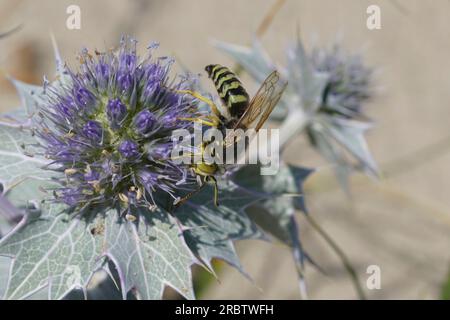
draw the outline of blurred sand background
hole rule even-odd
[[[367,107],[368,114],[377,121],[377,127],[368,134],[369,145],[384,174],[384,178],[378,182],[356,174],[352,180],[353,200],[349,201],[336,184],[331,168],[308,145],[304,139],[295,140],[285,155],[287,162],[321,169],[306,183],[306,201],[312,215],[349,256],[365,288],[367,266],[375,264],[381,267],[381,290],[365,290],[368,298],[395,299],[421,299],[438,298],[447,275],[450,259],[450,151],[450,26],[450,0],[384,0],[287,0],[262,38],[263,43],[273,58],[285,62],[284,49],[294,37],[298,24],[307,47],[313,44],[326,45],[339,38],[346,49],[363,53],[368,64],[377,68],[376,80],[378,95]],[[63,55],[70,65],[75,65],[75,56],[81,47],[104,49],[116,44],[121,34],[132,34],[139,40],[142,51],[151,40],[160,41],[160,54],[173,54],[194,72],[202,72],[205,64],[212,63],[233,65],[231,60],[211,46],[210,40],[216,39],[239,44],[248,44],[260,22],[275,0],[129,1],[99,1],[55,0],[33,1],[0,0],[0,30],[5,30],[22,23],[24,28],[0,42],[0,68],[22,80],[40,83],[43,75],[53,76],[53,57],[49,33],[54,33]],[[254,278],[255,286],[230,267],[224,265],[219,274],[220,282],[213,282],[199,298],[254,298],[299,299],[295,268],[288,249],[279,244],[246,241],[238,244],[237,248],[247,272]],[[306,276],[310,299],[353,299],[357,297],[349,277],[337,256],[299,214],[302,244],[328,274],[322,274],[309,265]],[[0,79],[0,112],[11,109],[19,104],[17,96],[5,79]],[[369,31],[366,27],[366,9],[371,3],[381,6],[382,30]],[[81,7],[81,30],[68,30],[65,25],[67,17],[66,8],[73,3]],[[255,85],[244,75],[244,80],[254,91]]]

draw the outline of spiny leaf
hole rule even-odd
[[[295,98],[287,96],[296,96],[302,98],[299,102],[301,109],[302,108],[309,114],[315,113],[321,105],[322,95],[328,80],[328,74],[316,71],[313,67],[306,53],[300,38],[298,38],[294,46],[288,51],[289,86],[283,99],[286,99],[288,104],[290,100],[295,102]],[[289,108],[297,108],[299,105],[294,105],[290,104]]]
[[[0,255],[8,256],[14,259],[12,270],[5,295],[6,299],[24,299],[47,285],[50,299],[60,299],[76,287],[85,289],[92,274],[106,262],[105,258],[111,259],[118,268],[124,295],[133,287],[140,298],[147,299],[160,299],[165,284],[170,285],[188,298],[193,298],[190,267],[194,260],[177,226],[167,215],[160,212],[138,212],[142,217],[136,224],[119,218],[115,210],[97,214],[95,219],[91,221],[81,218],[68,219],[66,213],[61,213],[64,209],[61,205],[51,204],[44,204],[41,208],[42,213],[41,217],[28,217],[11,233],[0,241]]]
[[[169,285],[187,298],[194,299],[190,267],[195,260],[185,242],[181,231],[168,214],[158,210],[154,212],[144,209],[140,209],[135,213],[140,215],[139,223],[119,222],[115,219],[110,219],[111,212],[105,222],[105,254],[113,261],[117,268],[121,281],[122,291],[126,297],[127,292],[132,289],[136,291],[139,298],[146,299],[161,299],[165,285]]]
[[[0,154],[4,154],[4,158],[0,160],[0,172],[8,172],[8,175],[0,175],[0,185],[2,183],[3,193],[11,203],[20,208],[26,207],[29,202],[36,203],[48,197],[48,194],[43,193],[43,189],[54,185],[52,178],[56,176],[56,172],[40,169],[50,162],[37,153],[37,140],[33,135],[31,130],[32,122],[31,118],[25,109],[21,108],[7,113],[0,116],[0,131],[5,137],[5,144],[0,146]]]
[[[32,116],[36,113],[38,106],[43,104],[52,94],[45,90],[45,86],[40,86],[26,83],[16,79],[9,77],[9,79],[15,87],[19,96],[21,100],[21,106],[26,110],[28,115]],[[52,35],[52,42],[54,51],[56,66],[56,79],[52,82],[52,86],[55,87],[67,85],[71,83],[71,79],[68,73],[66,66],[61,57],[55,39]]]
[[[258,82],[262,83],[269,74],[276,68],[263,48],[261,44],[258,40],[255,40],[252,47],[241,46],[219,41],[215,41],[214,44],[216,47],[233,58],[237,62]]]
[[[338,181],[346,192],[349,192],[348,178],[354,169],[351,160],[356,160],[358,169],[365,171],[369,175],[376,177],[378,176],[378,169],[376,163],[371,154],[364,136],[365,132],[372,127],[371,123],[341,118],[335,118],[325,115],[318,115],[315,119],[313,124],[309,127],[308,131],[311,141],[325,158],[336,166],[335,171]]]
[[[241,46],[215,40],[214,45],[232,58],[246,70],[258,83],[262,83],[271,72],[278,68],[272,62],[259,41],[256,38],[253,42],[252,47]],[[286,116],[288,106],[283,100],[279,102],[279,106],[273,110],[271,117],[272,119],[281,120]]]
[[[31,116],[34,115],[37,109],[38,105],[42,103],[45,100],[44,89],[40,86],[30,84],[11,78],[9,79],[15,87],[19,96],[21,100],[21,105],[27,112],[27,114]]]
[[[14,259],[12,270],[5,296],[8,299],[23,299],[49,284],[49,297],[53,299],[59,299],[76,287],[82,287],[86,286],[92,273],[97,267],[100,250],[100,245],[88,231],[86,223],[79,219],[67,220],[67,216],[60,213],[65,209],[60,205],[44,204],[41,209],[42,215],[38,217],[27,217],[13,231],[0,241],[0,255],[8,256]]]
[[[245,208],[258,200],[258,197],[232,184],[221,184],[219,196],[220,205],[216,207],[213,202],[213,195],[210,189],[205,189],[183,205],[175,212],[175,216],[179,219],[182,224],[188,228],[185,232],[186,241],[191,249],[208,268],[212,271],[211,261],[214,257],[225,261],[245,274],[242,268],[234,248],[233,241],[236,240],[256,238],[262,238],[263,235],[257,227],[244,212]]]
[[[292,248],[293,255],[301,278],[303,277],[302,273],[304,256],[305,256],[301,245],[298,228],[294,216],[296,208],[306,212],[303,196],[303,190],[302,186],[304,181],[314,170],[282,164],[276,175],[259,175],[259,166],[247,166],[238,171],[233,178],[236,183],[245,188],[264,195],[264,199],[247,208],[246,212],[262,229]]]
[[[50,162],[36,154],[36,141],[29,130],[25,128],[17,128],[4,126],[0,125],[0,139],[2,142],[0,146],[0,183],[3,187],[3,192],[7,193],[11,188],[27,179],[36,179],[43,180],[48,179],[50,175],[49,171],[40,169]]]
[[[375,176],[378,176],[378,168],[370,152],[365,139],[364,134],[372,127],[372,123],[370,123],[354,120],[335,118],[333,118],[328,121],[329,125],[326,129],[330,130],[331,136],[358,160],[364,171]]]
[[[304,201],[303,184],[307,177],[315,171],[312,169],[300,167],[291,165],[287,165],[282,162],[280,165],[279,171],[274,175],[260,175],[260,166],[247,166],[236,172],[233,177],[233,181],[240,186],[258,193],[265,198],[273,198],[284,197],[288,199],[292,199],[295,208],[307,212]]]
[[[11,259],[7,257],[0,257],[0,297],[3,297],[4,295],[8,280],[8,276],[11,262]]]

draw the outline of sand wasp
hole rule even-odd
[[[251,101],[247,92],[238,78],[229,68],[216,64],[205,66],[205,71],[213,82],[223,105],[223,111],[216,106],[214,102],[195,91],[187,90],[180,90],[177,92],[188,94],[207,104],[211,110],[211,114],[204,119],[184,119],[200,122],[204,125],[217,128],[225,134],[226,129],[247,129],[254,128],[255,132],[258,132],[270,115],[272,111],[279,101],[288,83],[281,79],[280,75],[277,71],[273,71],[264,81]],[[208,183],[212,182],[214,186],[214,203],[218,207],[218,188],[215,176],[219,171],[219,166],[215,163],[198,162],[191,166],[199,181],[199,187],[179,200],[175,205],[178,206],[190,198],[204,187]],[[229,141],[234,141],[234,138],[225,135],[224,145]],[[202,155],[205,146],[209,143],[205,141],[199,149]]]

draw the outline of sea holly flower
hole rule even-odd
[[[178,166],[167,157],[158,157],[159,150],[170,151],[172,147],[171,132],[177,129],[184,129],[192,127],[192,123],[181,119],[196,117],[195,101],[176,92],[190,85],[187,80],[169,86],[168,77],[171,61],[154,59],[150,50],[148,57],[141,61],[136,53],[136,41],[124,39],[118,52],[97,53],[94,58],[86,49],[80,53],[81,65],[78,72],[67,70],[69,77],[68,84],[61,86],[47,85],[45,89],[47,93],[47,100],[39,106],[38,113],[40,118],[36,134],[41,138],[46,158],[52,161],[51,167],[66,174],[59,181],[62,187],[55,190],[55,200],[71,206],[86,207],[95,204],[113,206],[120,201],[125,202],[131,190],[138,194],[135,203],[152,207],[159,205],[150,193],[165,192],[175,199],[180,196],[177,192],[193,176],[188,171],[188,167]],[[142,184],[136,172],[145,172],[156,177],[149,187],[149,182]]]
[[[348,55],[338,44],[326,49],[318,48],[313,49],[310,57],[312,66],[318,72],[327,74],[327,82],[322,94],[322,103],[320,107],[320,112],[326,113],[350,119],[363,116],[363,110],[364,104],[373,96],[372,87],[372,77],[373,71],[364,65],[361,55]]]

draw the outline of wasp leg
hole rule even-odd
[[[218,187],[216,178],[213,176],[207,176],[206,179],[207,182],[212,181],[214,186],[214,203],[217,208],[219,206],[218,197]]]
[[[198,122],[204,125],[212,127],[217,127],[218,125],[218,121],[214,119],[210,119],[212,120],[210,121],[204,119],[198,118],[177,118],[180,120],[189,121]]]
[[[211,109],[216,116],[220,118],[221,114],[219,110],[212,100],[209,99],[194,91],[188,90],[178,90],[175,92],[179,93],[183,93],[188,94],[206,103]]]
[[[188,193],[187,195],[180,199],[177,199],[173,204],[176,209],[196,194],[200,191],[202,190],[202,189],[206,184],[204,183],[201,185],[196,189]]]

